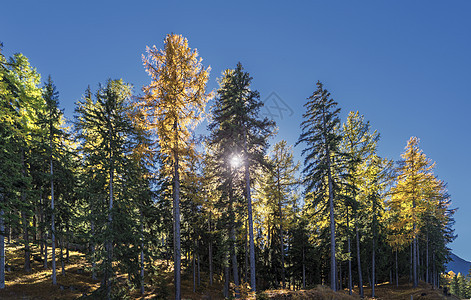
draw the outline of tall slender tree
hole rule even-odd
[[[345,123],[342,126],[342,139],[340,144],[340,148],[343,155],[345,173],[343,178],[345,182],[346,191],[344,196],[346,209],[347,245],[347,250],[349,258],[349,293],[352,293],[351,255],[350,236],[350,222],[352,216],[353,218],[355,232],[357,266],[358,274],[358,283],[361,297],[364,296],[360,249],[359,214],[361,212],[360,189],[364,186],[365,162],[370,161],[375,154],[379,135],[376,131],[371,132],[371,127],[369,122],[364,120],[364,116],[360,115],[359,112],[350,112]]]
[[[418,284],[417,257],[418,253],[417,247],[419,224],[419,216],[425,210],[424,194],[425,188],[428,183],[434,180],[433,169],[435,164],[420,150],[418,137],[411,137],[408,142],[399,165],[397,172],[397,182],[391,191],[392,195],[390,205],[393,210],[400,212],[400,219],[401,225],[396,224],[407,229],[410,240],[412,243],[412,273],[413,285],[415,288]]]
[[[50,173],[50,178],[51,200],[50,206],[51,210],[51,218],[52,262],[52,281],[53,285],[57,285],[56,276],[56,269],[55,246],[56,239],[55,218],[54,177],[54,150],[57,149],[56,145],[55,137],[62,135],[62,131],[58,127],[62,114],[59,108],[59,94],[50,76],[49,76],[43,90],[43,97],[46,103],[46,114],[42,121],[47,128],[49,139]]]
[[[334,188],[333,177],[333,159],[338,153],[338,148],[341,137],[338,132],[340,120],[338,115],[341,109],[337,107],[337,103],[330,97],[330,93],[324,88],[322,83],[318,82],[316,91],[308,98],[308,102],[304,105],[307,111],[302,115],[304,119],[301,125],[302,132],[298,140],[297,144],[302,143],[306,144],[306,148],[301,153],[305,156],[303,173],[305,176],[303,181],[306,187],[306,195],[309,200],[316,204],[322,203],[327,199],[328,203],[323,207],[328,207],[328,213],[330,217],[330,278],[332,290],[337,291],[336,241],[335,236]]]
[[[259,92],[250,89],[251,79],[249,73],[243,71],[243,66],[239,62],[234,70],[225,70],[219,82],[218,96],[212,111],[213,119],[209,126],[211,133],[210,141],[220,149],[218,153],[220,164],[226,166],[232,163],[234,167],[243,167],[244,194],[246,199],[249,234],[250,270],[250,283],[252,291],[256,291],[255,249],[251,189],[251,174],[256,166],[266,165],[265,154],[268,145],[267,140],[271,133],[274,123],[266,118],[260,120],[259,109],[263,104],[259,99]]]
[[[149,128],[156,131],[165,168],[164,173],[173,175],[173,205],[174,227],[174,255],[175,299],[181,299],[181,245],[180,222],[180,171],[183,159],[188,155],[192,155],[193,150],[188,141],[191,136],[190,132],[202,118],[205,106],[210,97],[206,92],[206,84],[208,80],[210,68],[203,68],[202,59],[198,57],[198,52],[189,48],[187,39],[180,35],[170,34],[166,36],[164,50],[158,50],[155,46],[147,48],[147,56],[142,56],[147,73],[151,76],[151,83],[143,88],[145,94],[140,105],[142,111],[143,121],[147,121]]]

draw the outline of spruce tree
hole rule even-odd
[[[337,278],[335,228],[334,196],[333,169],[333,159],[338,153],[338,149],[340,138],[337,128],[340,122],[339,116],[340,108],[337,107],[337,103],[330,97],[330,93],[324,88],[322,83],[318,82],[316,91],[308,98],[308,102],[304,105],[307,111],[302,115],[304,119],[301,125],[302,132],[296,144],[303,143],[307,146],[301,153],[305,156],[303,173],[305,177],[303,181],[306,187],[306,198],[315,205],[319,205],[323,207],[323,213],[330,215],[330,275],[331,289],[337,291]],[[323,204],[326,200],[328,204]]]
[[[263,104],[259,99],[259,92],[249,89],[252,79],[248,73],[243,71],[243,66],[239,62],[234,70],[226,70],[219,82],[220,86],[217,93],[217,98],[212,110],[213,118],[209,126],[211,132],[210,143],[217,147],[218,162],[222,168],[243,167],[244,195],[246,200],[249,235],[250,269],[250,283],[252,291],[256,291],[255,249],[251,189],[251,174],[257,166],[266,165],[265,154],[268,144],[267,140],[271,133],[274,123],[266,118],[260,120],[259,111]]]

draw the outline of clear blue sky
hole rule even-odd
[[[275,117],[279,128],[279,136],[294,144],[299,134],[304,101],[314,90],[316,81],[321,79],[341,106],[343,119],[350,110],[359,110],[381,134],[380,155],[397,160],[410,136],[418,136],[425,153],[437,163],[436,174],[448,184],[454,207],[460,207],[456,215],[456,232],[459,236],[451,246],[455,254],[471,261],[471,203],[468,189],[471,185],[471,149],[469,114],[471,107],[471,2],[467,1],[262,1],[220,1],[204,4],[181,1],[158,5],[158,1],[24,1],[3,1],[0,7],[0,37],[6,55],[21,51],[45,78],[50,73],[60,92],[60,101],[68,117],[72,116],[75,103],[89,84],[93,87],[109,78],[121,78],[135,85],[135,92],[150,81],[142,66],[141,56],[147,44],[162,47],[166,33],[179,33],[188,38],[191,47],[197,48],[205,64],[212,67],[209,88],[215,88],[217,79],[224,68],[233,68],[239,60],[254,78],[253,87],[259,90],[264,100],[274,91],[291,110],[281,117]]]

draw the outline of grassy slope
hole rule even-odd
[[[65,265],[66,273],[64,277],[61,273],[58,248],[56,253],[57,259],[57,286],[52,286],[50,262],[51,249],[49,247],[49,268],[45,270],[41,262],[32,260],[33,271],[29,273],[23,272],[23,252],[21,246],[7,245],[6,262],[12,269],[6,272],[6,289],[0,292],[0,299],[75,299],[85,294],[89,294],[100,286],[100,281],[93,281],[89,272],[83,270],[87,265],[82,253],[70,251],[70,263]],[[422,283],[418,288],[413,289],[409,283],[405,282],[397,288],[388,284],[377,285],[376,291],[377,299],[398,299],[410,300],[412,294],[414,299],[458,299],[454,297],[444,298],[440,290],[432,290],[430,286]],[[335,293],[325,287],[320,286],[314,289],[303,291],[275,290],[265,291],[265,295],[270,299],[361,299],[356,293],[351,296],[345,291]],[[214,285],[210,288],[207,281],[202,280],[201,285],[194,294],[193,289],[193,283],[191,274],[182,277],[182,294],[184,299],[221,299],[222,282],[216,279]],[[151,299],[158,295],[160,288],[147,286],[146,294],[142,296],[136,291],[131,291],[132,299]],[[167,288],[170,293],[167,298],[172,298],[173,289],[170,283],[173,276],[171,268],[166,268],[165,263],[162,262],[161,268],[166,270],[165,281],[169,283]],[[39,255],[39,249],[33,246],[32,250],[34,255]],[[365,287],[365,295],[371,295],[371,289]],[[117,277],[123,278],[124,274]]]

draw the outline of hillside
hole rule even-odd
[[[471,267],[471,262],[465,260],[452,253],[451,256],[452,261],[448,262],[446,266],[446,271],[452,271],[456,274],[461,273],[465,277],[468,273]]]

